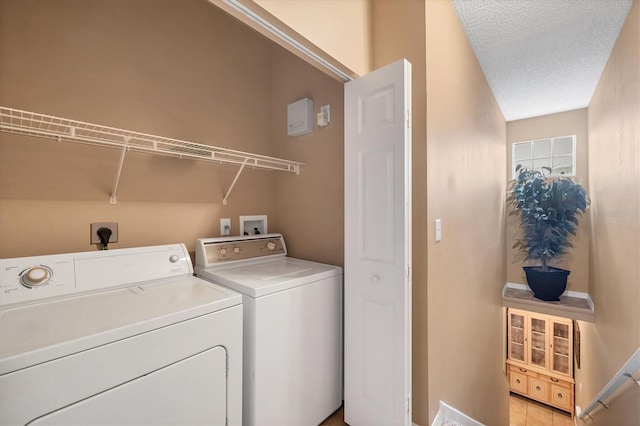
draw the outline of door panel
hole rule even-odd
[[[530,364],[541,368],[546,369],[548,364],[548,354],[546,345],[547,337],[547,320],[544,318],[531,316],[529,333],[530,339],[530,347],[529,360]]]
[[[571,397],[571,392],[569,389],[551,384],[551,402],[555,405],[560,406],[566,409],[571,410],[571,404],[572,406]]]
[[[346,84],[345,93],[345,421],[352,426],[381,424],[390,425],[411,424],[411,281],[410,277],[411,245],[411,209],[410,64],[404,59]]]
[[[527,392],[527,377],[526,375],[511,371],[510,375],[511,389],[526,394]]]
[[[391,351],[383,350],[379,350],[380,340],[379,336],[384,336],[388,335],[392,332],[391,327],[393,323],[393,312],[387,303],[370,300],[364,300],[364,323],[369,324],[364,329],[364,385],[363,389],[367,398],[384,407],[389,407],[393,397],[391,389],[388,385],[393,380],[391,368],[384,368],[393,364],[393,355]]]
[[[224,347],[218,346],[103,392],[41,417],[29,424],[36,425],[175,425],[226,425],[226,391],[227,387],[226,374],[227,355]]]
[[[363,94],[358,99],[358,133],[363,133],[373,131],[379,128],[392,125],[396,123],[394,112],[394,85],[389,85]]]
[[[566,323],[555,320],[551,321],[552,339],[552,348],[551,365],[550,369],[554,372],[569,376],[572,376],[572,365],[571,363],[573,358],[571,337],[573,332],[571,322]]]
[[[548,401],[548,392],[549,384],[542,380],[535,378],[529,378],[529,390],[528,394],[532,397],[536,399],[544,401]]]
[[[388,242],[393,241],[394,221],[394,206],[393,202],[394,190],[393,186],[394,172],[394,153],[390,146],[385,149],[373,152],[359,153],[359,198],[358,215],[362,218],[358,235],[360,239],[360,259],[390,263],[394,263],[394,246]]]
[[[526,320],[523,314],[509,310],[509,335],[510,339],[509,344],[509,358],[524,363],[527,363],[525,350],[526,334],[525,324]]]

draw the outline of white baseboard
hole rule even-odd
[[[456,422],[460,423],[466,426],[485,426],[485,425],[471,418],[465,414],[458,410],[450,406],[442,401],[440,401],[440,405],[438,413],[431,426],[441,426],[448,420],[452,420]]]
[[[578,417],[581,413],[582,411],[581,407],[576,405],[575,407],[574,424],[574,425],[578,426]]]
[[[441,406],[431,426],[442,426],[444,423],[444,416],[443,411]]]

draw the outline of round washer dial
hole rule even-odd
[[[42,286],[46,285],[50,280],[54,272],[48,267],[44,265],[38,265],[27,269],[22,274],[20,279],[21,283],[24,287],[30,288]]]

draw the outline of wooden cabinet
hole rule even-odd
[[[567,411],[573,411],[573,395],[571,389],[565,388],[559,385],[551,385],[551,400],[553,405]]]
[[[569,320],[553,320],[550,324],[551,334],[550,338],[552,339],[551,346],[552,350],[550,354],[550,370],[556,373],[567,375],[572,377],[573,373],[573,344],[572,340],[573,336],[572,322]]]
[[[511,391],[515,392],[544,403],[574,414],[573,345],[573,325],[572,320],[509,308],[508,313],[508,368],[508,372]]]
[[[516,371],[512,371],[510,375],[510,385],[512,390],[516,392],[526,394],[527,390],[527,385],[528,381],[526,375]]]

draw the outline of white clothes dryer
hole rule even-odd
[[[287,257],[284,239],[280,233],[239,237],[226,237],[199,239],[196,245],[196,275],[237,291],[243,295],[244,319],[243,337],[244,341],[243,422],[248,425],[318,425],[340,407],[342,399],[342,271],[340,267]]]
[[[194,277],[192,264],[185,245],[172,245],[18,258],[0,260],[0,425],[212,425],[241,424],[242,348],[242,313],[241,296],[233,291]]]

